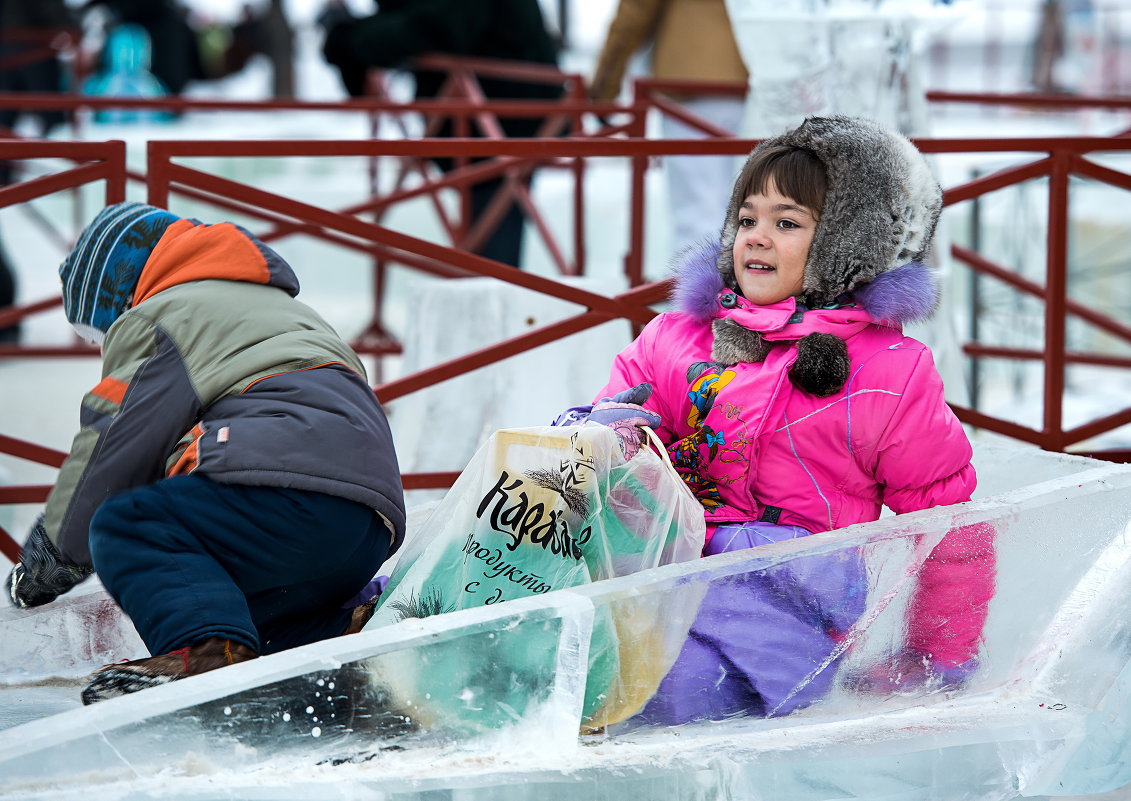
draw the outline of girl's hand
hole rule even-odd
[[[593,407],[588,416],[589,421],[599,423],[612,429],[620,440],[622,452],[627,460],[632,458],[644,444],[645,436],[641,428],[646,427],[657,428],[662,423],[660,416],[644,408],[640,405],[650,397],[652,390],[651,384],[644,383],[618,393],[610,398],[605,398]]]
[[[662,421],[659,415],[641,406],[652,394],[652,385],[643,383],[620,392],[609,398],[603,398],[596,405],[573,407],[565,411],[554,421],[553,426],[580,425],[587,421],[601,424],[613,429],[620,439],[622,452],[627,460],[632,458],[642,447],[645,437],[640,427],[658,428]]]

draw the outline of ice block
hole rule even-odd
[[[49,799],[81,786],[84,798],[377,797],[407,801],[439,796],[468,800],[614,798],[825,800],[837,799],[1013,799],[1103,793],[1131,782],[1131,724],[1125,715],[1131,672],[1131,467],[1047,455],[1030,449],[999,461],[1024,486],[1009,487],[1009,475],[986,481],[996,492],[968,503],[891,517],[830,533],[658,568],[561,592],[392,625],[383,629],[319,643],[86,708],[76,709],[0,731],[0,798]],[[861,557],[867,585],[863,608],[843,640],[845,647],[814,664],[793,696],[825,681],[818,696],[786,714],[740,714],[723,721],[668,727],[626,723],[597,735],[578,736],[592,620],[697,602],[710,587],[844,559],[846,553]],[[908,636],[906,612],[924,561],[934,544],[955,527],[986,524],[996,531],[997,580],[976,672],[960,688],[893,682],[889,691],[862,690],[854,677],[889,666]],[[470,672],[442,683],[456,700],[495,710],[490,726],[456,730],[415,714],[390,677],[443,664],[452,672],[460,654],[489,655],[510,637],[543,644],[544,682],[529,688],[529,705],[512,717]]]

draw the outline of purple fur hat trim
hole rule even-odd
[[[932,269],[920,262],[909,262],[895,269],[879,274],[870,282],[853,290],[852,296],[875,320],[903,324],[924,321],[934,313],[939,301],[939,289]],[[704,241],[685,249],[675,260],[674,273],[676,283],[670,296],[675,307],[702,322],[712,319],[718,307],[718,295],[725,287],[716,264],[722,246],[716,242]]]
[[[934,313],[939,301],[938,285],[930,268],[918,262],[909,262],[889,271],[881,273],[868,283],[853,290],[853,296],[874,319],[887,322],[910,323],[926,320]]]
[[[670,296],[676,308],[701,321],[711,320],[716,310],[718,293],[726,287],[717,267],[717,260],[722,246],[716,241],[704,240],[686,248],[675,258],[673,271],[676,282]]]

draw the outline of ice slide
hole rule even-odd
[[[77,702],[80,677],[98,664],[144,654],[133,630],[94,584],[37,611],[0,609],[0,799],[299,798],[461,799],[779,799],[783,801],[1037,798],[1105,793],[1131,781],[1131,468],[1015,446],[978,444],[975,453],[982,485],[975,501],[855,526],[825,535],[675,565],[526,599],[402,623],[322,642],[85,708]],[[870,569],[867,608],[830,695],[823,702],[786,717],[660,728],[613,727],[601,734],[578,736],[589,639],[602,615],[695,604],[709,582],[806,559],[835,559],[851,548],[863,554]],[[998,592],[990,609],[981,669],[962,691],[919,688],[884,694],[860,693],[843,679],[881,663],[900,644],[902,614],[918,562],[947,529],[987,521],[999,532]],[[476,706],[483,725],[428,727],[412,719],[381,677],[441,669],[452,697],[416,701]],[[509,664],[491,657],[524,648],[526,706],[521,710],[482,689],[482,664]],[[494,675],[490,686],[506,686],[508,676]]]

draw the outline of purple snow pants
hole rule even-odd
[[[677,660],[646,707],[628,723],[640,725],[673,725],[696,720],[718,720],[738,716],[780,716],[809,705],[823,697],[832,684],[838,660],[828,661],[838,642],[864,610],[867,586],[865,573],[855,548],[817,555],[797,557],[777,565],[712,582]],[[703,555],[708,556],[809,535],[803,528],[758,522],[719,526]]]

